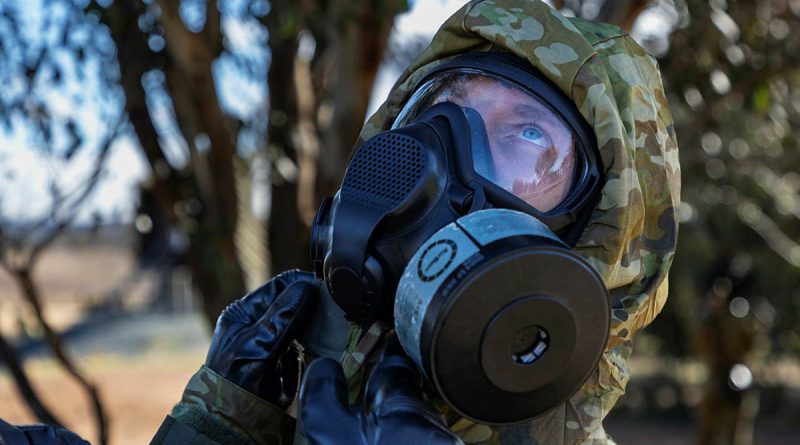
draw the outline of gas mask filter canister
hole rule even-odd
[[[396,332],[408,354],[452,408],[465,417],[487,424],[506,424],[524,421],[549,411],[575,392],[595,367],[607,339],[610,319],[607,291],[601,279],[587,261],[573,252],[543,224],[531,216],[513,210],[491,209],[469,214],[444,227],[423,244],[408,264],[398,286],[394,308]]]

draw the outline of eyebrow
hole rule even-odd
[[[547,121],[548,122],[554,124],[564,125],[561,119],[556,116],[553,112],[543,108],[525,104],[517,103],[512,106],[512,111],[517,114],[532,116],[534,119]]]

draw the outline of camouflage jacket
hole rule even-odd
[[[472,423],[455,415],[432,394],[429,400],[442,411],[450,427],[469,444],[592,444],[612,444],[601,422],[623,393],[630,374],[626,365],[631,349],[630,338],[654,319],[667,299],[667,278],[677,239],[680,172],[675,134],[656,61],[618,27],[563,16],[542,2],[533,0],[473,0],[444,22],[430,44],[400,77],[383,106],[366,122],[356,146],[383,130],[387,130],[419,82],[439,63],[457,54],[474,51],[509,51],[528,61],[573,100],[588,123],[593,127],[604,167],[606,182],[589,222],[574,249],[598,270],[612,296],[612,325],[607,347],[595,372],[567,402],[547,414],[528,423],[511,427],[492,427]],[[246,403],[237,409],[224,394],[235,394],[228,381],[210,381],[224,389],[212,389],[207,375],[189,386],[202,389],[174,409],[172,419],[183,425],[194,425],[215,411],[230,418],[219,426],[232,428],[228,442],[195,442],[200,443],[291,443],[291,418],[264,403],[253,403],[253,396],[238,394]],[[392,325],[377,322],[365,334],[354,328],[342,362],[349,382],[351,402],[360,398],[366,375]],[[232,441],[240,436],[251,442]],[[157,443],[181,443],[169,440]]]

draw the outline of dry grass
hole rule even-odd
[[[77,246],[57,244],[44,251],[34,270],[34,276],[45,301],[45,313],[48,320],[58,329],[62,329],[76,322],[83,316],[86,306],[98,302],[120,283],[136,267],[134,255],[127,246],[108,244]],[[20,297],[19,290],[8,273],[0,269],[0,328],[5,335],[10,336],[16,335],[20,329],[20,321],[29,327],[35,326],[32,315]]]
[[[91,355],[81,359],[82,368],[100,388],[101,396],[110,417],[110,445],[144,444],[148,443],[173,404],[177,402],[187,381],[204,360],[205,351],[201,349],[177,350],[162,339],[143,352],[128,356]],[[100,243],[63,242],[53,245],[44,252],[34,271],[34,275],[44,297],[46,318],[60,331],[84,318],[87,307],[100,301],[136,268],[135,257],[124,241],[108,241]],[[30,359],[25,363],[35,387],[43,400],[68,427],[95,444],[96,436],[89,404],[77,384],[49,359]],[[4,271],[0,271],[0,331],[12,339],[21,329],[33,330],[36,324],[30,311],[21,300],[14,282]],[[19,396],[9,375],[0,366],[0,418],[15,424],[37,422]],[[145,276],[125,297],[126,303],[139,302],[145,298],[152,283],[151,277]]]
[[[109,357],[95,357],[83,363],[100,389],[102,398],[110,418],[110,445],[136,445],[148,443],[170,409],[178,401],[186,383],[204,359],[202,353],[187,354],[159,354],[140,357],[133,361]],[[36,387],[45,402],[67,426],[88,440],[96,443],[96,435],[89,406],[84,395],[70,378],[62,373],[51,362],[38,362],[29,367]],[[7,375],[0,374],[0,417],[14,424],[36,423],[24,403],[17,394],[13,383]]]

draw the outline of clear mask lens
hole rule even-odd
[[[568,197],[576,170],[576,150],[572,132],[562,119],[537,97],[520,86],[501,78],[474,70],[461,69],[442,73],[429,80],[416,91],[396,119],[393,128],[400,127],[414,120],[421,112],[438,103],[449,102],[478,111],[484,123],[489,143],[489,148],[473,144],[472,160],[475,172],[524,201],[542,213],[550,212]]]

